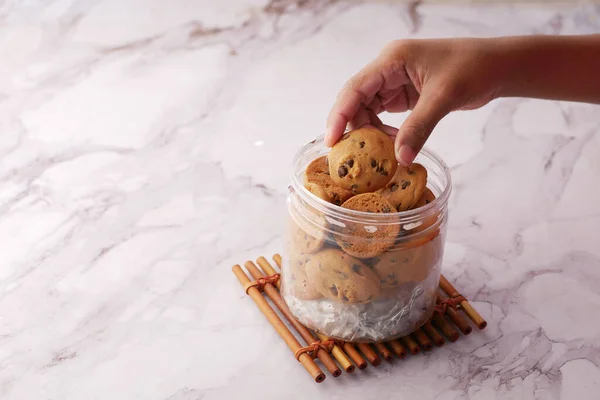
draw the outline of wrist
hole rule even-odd
[[[556,100],[600,102],[600,81],[596,77],[600,67],[600,35],[583,35],[581,36],[528,36],[499,38],[491,45],[497,79],[497,97],[524,97]]]
[[[534,46],[530,43],[540,39],[533,37],[504,37],[500,38],[490,39],[492,67],[494,71],[495,93],[495,98],[508,97],[527,97],[529,76],[536,71],[536,58],[531,56],[529,47]]]

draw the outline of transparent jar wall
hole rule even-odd
[[[447,202],[450,191],[450,181],[447,166],[432,153],[425,149],[416,160],[428,170],[428,188],[436,195],[436,201],[416,210],[390,214],[367,214],[344,209],[325,202],[310,194],[303,186],[303,175],[307,165],[314,159],[329,152],[320,139],[302,148],[294,161],[291,190],[288,199],[288,220],[282,268],[282,295],[294,316],[308,327],[328,336],[346,341],[369,342],[389,340],[409,334],[428,320],[433,313],[441,269],[447,222]]]

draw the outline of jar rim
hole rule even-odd
[[[300,166],[298,165],[304,153],[311,148],[316,148],[320,145],[324,145],[324,135],[321,135],[311,141],[304,144],[296,153],[293,158],[291,175],[290,179],[292,183],[291,189],[293,189],[302,200],[324,214],[343,218],[343,219],[361,223],[370,222],[380,224],[397,224],[401,218],[403,224],[411,223],[429,215],[437,212],[446,205],[450,196],[452,189],[452,184],[449,166],[439,155],[427,146],[424,146],[419,154],[421,154],[432,161],[440,170],[443,174],[445,181],[445,186],[439,196],[429,203],[424,206],[417,209],[402,211],[397,211],[390,213],[376,213],[347,209],[337,205],[328,202],[314,195],[305,187],[296,171]]]

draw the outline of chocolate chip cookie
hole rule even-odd
[[[327,193],[324,188],[319,185],[315,183],[309,182],[304,185],[307,190],[317,197],[325,201],[330,202],[330,197]]]
[[[395,288],[408,282],[420,282],[427,278],[430,268],[426,263],[421,261],[427,261],[422,256],[423,246],[405,249],[401,249],[387,252],[377,257],[373,265],[373,270],[380,278],[380,283],[382,287],[386,289]]]
[[[436,223],[439,217],[439,211],[430,215],[424,216],[422,221],[418,224],[404,225],[402,229],[405,231],[412,233],[420,232],[428,228]],[[416,209],[424,206],[435,200],[435,196],[432,191],[427,187],[418,201],[411,209]]]
[[[322,248],[325,242],[326,234],[323,230],[307,222],[301,224],[301,227],[292,215],[288,222],[290,231],[289,240],[290,251],[294,254],[308,254],[313,253]],[[322,222],[319,226],[325,226],[324,218]]]
[[[428,188],[425,188],[424,192],[416,203],[412,208],[412,209],[416,209],[424,206],[432,202],[436,198],[432,191]]]
[[[336,232],[332,235],[340,247],[347,253],[355,257],[362,258],[369,258],[374,257],[384,252],[393,245],[399,232],[400,226],[392,223],[352,222],[349,221],[344,223],[344,227],[333,225],[332,229]],[[346,201],[341,207],[352,210],[374,213],[393,213],[395,210],[392,204],[382,196],[376,193],[365,193],[355,196]]]
[[[364,127],[347,133],[333,146],[328,156],[330,176],[334,183],[343,188],[348,189],[357,194],[376,191],[386,185],[395,174],[398,166],[395,156],[393,140],[386,134],[372,127]]]
[[[309,284],[314,284],[319,292],[327,298],[345,303],[367,303],[376,298],[379,292],[378,276],[366,265],[361,261],[350,256],[339,250],[328,248],[311,255],[305,266]]]
[[[327,160],[327,156],[322,156],[313,160],[306,169],[304,177],[304,181],[305,185],[310,184],[318,185],[325,193],[327,197],[326,201],[339,206],[348,199],[353,196],[353,193],[349,190],[337,186],[331,178],[329,172]]]
[[[309,283],[305,270],[306,263],[310,259],[310,255],[303,255],[291,254],[288,262],[289,270],[284,270],[282,277],[284,286],[283,290],[293,296],[303,300],[315,300],[323,297],[314,284]]]
[[[388,199],[399,212],[408,210],[416,204],[422,196],[427,184],[427,170],[420,164],[414,163],[407,167],[399,167],[393,178],[381,189],[376,192]]]

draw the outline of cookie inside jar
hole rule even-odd
[[[296,155],[288,200],[289,219],[285,239],[282,270],[282,294],[294,316],[310,328],[331,337],[347,341],[368,342],[387,340],[408,334],[425,322],[433,313],[442,262],[450,181],[447,166],[426,148],[411,166],[403,167],[394,160],[394,166],[388,166],[389,152],[355,152],[353,148],[376,149],[382,146],[370,144],[368,132],[355,136],[350,132],[345,135],[347,154],[338,150],[335,160],[320,138],[308,144]],[[331,163],[346,163],[353,173],[341,171],[347,181],[342,184],[331,176],[336,169]],[[368,171],[362,171],[369,156],[378,163],[385,161],[387,176],[381,173],[381,164]],[[382,135],[372,135],[379,142]]]

